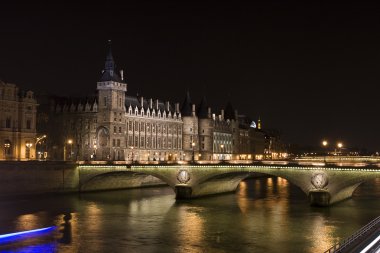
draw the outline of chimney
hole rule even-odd
[[[175,112],[178,113],[179,113],[179,103],[175,103]]]
[[[159,107],[159,101],[160,100],[156,99],[156,108],[158,111]]]
[[[192,104],[192,116],[195,116],[195,104]]]
[[[221,120],[224,120],[224,110],[222,108],[221,113]]]
[[[149,106],[152,110],[153,106],[153,100],[154,99],[150,98],[149,102]]]
[[[121,80],[124,80],[123,70],[120,70],[120,74]]]
[[[211,107],[208,107],[208,118],[211,118]]]
[[[169,111],[170,111],[170,104],[168,100],[166,103],[166,110]]]
[[[143,107],[144,99],[142,95],[140,98],[140,102],[142,108]]]

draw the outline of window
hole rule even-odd
[[[11,118],[9,117],[6,118],[6,123],[5,127],[7,128],[11,128]]]
[[[113,139],[112,141],[112,145],[114,148],[115,144],[115,139]]]
[[[115,125],[114,127],[114,133],[116,133],[117,132],[116,127]]]
[[[144,143],[145,145],[144,141],[144,137],[141,137],[141,142],[140,143],[141,147],[144,147]]]
[[[117,139],[117,147],[120,147],[120,139]]]
[[[122,128],[120,126],[119,128],[119,133],[121,133],[122,132]]]
[[[139,137],[135,136],[135,145],[134,145],[137,149],[138,145],[138,138]]]
[[[26,129],[31,129],[31,121],[29,118],[26,122]]]
[[[104,97],[103,100],[105,108],[107,105],[107,97]]]
[[[132,146],[133,145],[133,141],[132,136],[128,136],[128,146]]]

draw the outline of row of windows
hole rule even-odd
[[[5,120],[5,128],[11,128],[12,126],[12,121],[11,117],[7,117]],[[25,123],[25,128],[27,129],[31,129],[32,125],[31,125],[32,123],[31,119],[27,119]]]
[[[128,146],[131,147],[149,148],[158,149],[162,148],[175,149],[181,149],[182,147],[182,139],[180,138],[176,138],[156,137],[158,138],[152,137],[154,138],[148,137],[144,137],[132,136],[128,136]]]
[[[154,132],[157,130],[158,133],[162,133],[167,134],[165,133],[172,134],[182,134],[182,126],[176,126],[164,125],[152,123],[139,122],[135,121],[134,122],[130,121],[129,121],[127,125],[128,127],[128,131],[145,131],[150,132],[150,131]]]

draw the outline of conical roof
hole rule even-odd
[[[198,118],[208,118],[208,106],[207,101],[205,97],[206,96],[203,96],[201,101],[197,112]]]
[[[102,76],[100,80],[102,82],[106,81],[110,81],[123,82],[116,72],[116,66],[113,57],[111,47],[111,41],[109,41],[109,47],[108,52],[105,63],[105,67],[102,73]]]
[[[192,116],[192,104],[189,92],[188,90],[184,101],[181,108],[181,115],[184,116]]]
[[[226,106],[225,108],[224,117],[225,120],[229,119],[230,120],[236,120],[235,113],[235,112],[230,101],[229,101]]]

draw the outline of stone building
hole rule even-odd
[[[107,56],[104,69],[97,85],[97,92],[93,97],[75,99],[59,98],[55,97],[51,101],[49,122],[54,130],[48,133],[52,159],[76,160],[112,160],[147,161],[179,160],[183,159],[182,152],[182,121],[179,106],[167,102],[139,97],[127,96],[127,85],[121,72],[120,77],[116,71],[111,49]]]
[[[198,105],[192,102],[188,91],[180,109],[180,104],[156,99],[127,95],[127,86],[122,71],[117,72],[112,54],[110,49],[106,57],[105,66],[97,86],[96,93],[85,98],[68,98],[56,97],[51,99],[47,117],[49,122],[44,124],[49,126],[44,132],[48,137],[49,159],[79,160],[119,160],[132,162],[165,161],[180,161],[252,159],[254,139],[249,131],[243,127],[238,117],[237,111],[233,109],[231,103],[227,103],[226,107],[218,113],[213,113],[204,96]]]
[[[0,160],[22,160],[35,159],[36,155],[35,148],[38,143],[38,139],[36,139],[36,114],[38,105],[32,91],[22,91],[14,84],[6,83],[0,80]]]

